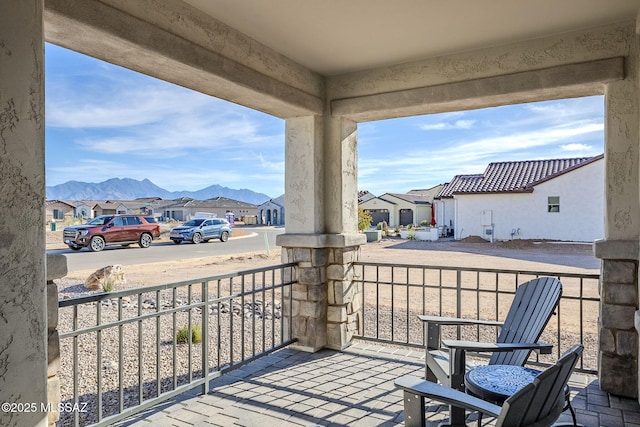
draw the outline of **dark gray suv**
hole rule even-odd
[[[188,240],[195,244],[207,241],[218,237],[222,242],[226,242],[231,235],[232,231],[230,224],[225,219],[213,218],[199,218],[193,219],[186,222],[181,226],[173,228],[170,233],[170,238],[174,243],[179,244],[183,241]]]

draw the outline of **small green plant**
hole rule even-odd
[[[394,230],[396,232],[394,233],[399,233],[400,231],[400,227],[398,226],[396,226]]]
[[[103,291],[109,293],[113,291],[115,286],[115,279],[111,277],[109,277],[103,281],[102,286]]]
[[[408,240],[416,240],[415,230],[412,228],[414,227],[410,228],[408,226],[409,231],[407,237]]]
[[[187,324],[177,331],[176,336],[176,343],[181,344],[187,344],[189,336],[189,329]],[[191,330],[191,343],[198,343],[202,342],[202,330],[200,324],[193,324]]]
[[[420,222],[420,226],[423,227],[428,227],[430,225],[428,221],[425,219]]]
[[[412,230],[414,226],[412,225],[414,224],[408,224],[407,227],[408,230]]]

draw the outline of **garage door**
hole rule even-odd
[[[389,224],[389,211],[386,209],[377,209],[372,210],[367,210],[367,211],[371,216],[372,219],[371,224],[374,225],[374,226],[383,221]]]
[[[413,210],[411,209],[401,209],[400,212],[400,225],[405,226],[413,223]]]

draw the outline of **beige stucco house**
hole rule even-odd
[[[395,227],[411,225],[418,225],[424,221],[431,222],[431,205],[434,197],[442,187],[442,184],[428,189],[415,189],[405,193],[385,193],[378,197],[366,191],[360,192],[358,198],[358,205],[372,216],[372,224],[375,225],[385,220],[390,227]]]
[[[386,200],[381,197],[376,197],[372,195],[374,197],[368,197],[359,203],[359,207],[365,210],[372,218],[371,222],[374,227],[379,223],[385,221],[390,227],[394,227],[398,225],[398,216],[396,209],[397,204],[389,200]]]
[[[189,198],[183,198],[175,200],[168,200],[164,202],[159,210],[163,218],[168,218],[180,221],[185,221],[197,217],[210,217],[225,218],[230,216],[236,219],[240,219],[246,216],[255,216],[257,213],[257,206],[252,204],[223,197],[216,197],[211,199],[201,200],[197,200]]]
[[[54,221],[64,221],[65,218],[70,218],[74,217],[75,213],[75,205],[63,201],[57,200],[48,200],[45,202],[46,218],[47,223]]]
[[[640,50],[638,0],[539,0],[534,2],[492,1],[489,8],[486,2],[394,2],[375,0],[305,2],[285,0],[279,2],[208,0],[4,0],[0,17],[0,160],[3,190],[0,194],[0,234],[5,236],[0,252],[0,302],[0,402],[48,402],[48,390],[55,390],[56,288],[46,280],[57,266],[45,261],[45,140],[44,41],[49,42],[285,119],[286,232],[278,237],[284,260],[299,263],[295,302],[306,308],[290,318],[297,348],[309,351],[348,347],[352,333],[354,291],[352,264],[366,238],[357,232],[357,182],[358,122],[598,94],[605,96],[604,237],[595,242],[595,255],[602,260],[599,365],[600,387],[610,393],[638,397],[640,341],[635,326],[640,325],[638,267],[640,256]],[[46,412],[0,413],[0,424],[27,426],[47,425]]]

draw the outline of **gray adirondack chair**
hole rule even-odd
[[[555,277],[540,277],[526,282],[517,288],[513,301],[504,322],[476,320],[422,315],[418,316],[424,324],[426,355],[425,379],[462,391],[465,389],[464,376],[468,368],[466,361],[466,352],[492,352],[489,364],[512,365],[524,366],[532,350],[544,354],[551,354],[552,345],[537,342],[558,305],[562,291],[562,283]],[[489,343],[449,340],[441,340],[441,325],[485,325],[502,327],[496,343]],[[463,423],[464,413],[452,406],[451,417],[453,423]]]
[[[545,370],[530,383],[518,391],[506,400],[502,406],[496,405],[456,390],[414,376],[406,375],[395,380],[396,387],[404,390],[404,414],[406,427],[424,427],[426,421],[425,412],[425,398],[473,411],[496,418],[496,427],[508,427],[512,426],[529,427],[547,427],[553,425],[563,410],[565,398],[565,388],[573,370],[583,351],[583,346],[577,344],[564,354],[556,364]]]

